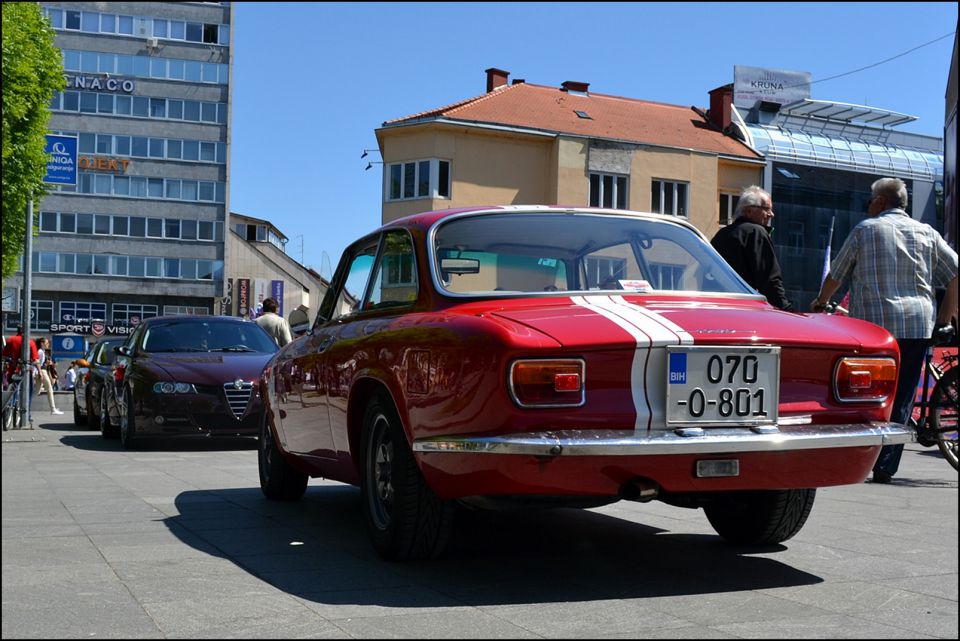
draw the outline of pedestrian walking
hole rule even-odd
[[[822,311],[831,297],[846,279],[850,280],[850,315],[883,326],[895,337],[900,349],[900,371],[890,420],[907,425],[913,411],[916,391],[927,346],[936,326],[956,324],[957,313],[958,255],[931,226],[912,219],[905,210],[908,205],[907,189],[903,180],[887,177],[872,183],[867,218],[854,227],[834,260],[817,297],[811,303],[811,311]],[[901,444],[884,446],[873,469],[873,482],[889,483],[898,470],[903,448]],[[936,288],[947,287],[939,311],[935,313]]]
[[[255,322],[267,332],[281,348],[291,341],[292,337],[289,325],[285,319],[277,314],[278,306],[277,301],[271,298],[265,298],[262,302],[262,307],[263,313],[256,318]]]
[[[55,415],[60,415],[64,413],[57,408],[53,391],[53,383],[47,370],[47,354],[49,351],[49,340],[45,337],[38,339],[37,347],[38,359],[34,369],[38,380],[37,395],[46,392],[47,395],[51,413]]]
[[[735,211],[736,217],[734,221],[717,232],[710,243],[745,281],[766,297],[769,303],[783,310],[790,311],[794,309],[784,290],[781,270],[770,234],[774,211],[770,194],[759,186],[753,185],[742,190]]]
[[[7,340],[3,348],[3,357],[7,365],[6,374],[8,380],[18,369],[23,350],[23,326],[19,325],[16,331],[16,335]],[[33,381],[32,370],[40,360],[36,342],[31,338],[29,344],[30,362],[23,372],[27,384],[28,414],[28,421],[32,424]]]

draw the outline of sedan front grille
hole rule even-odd
[[[253,386],[251,382],[244,382],[239,381],[226,383],[223,386],[226,397],[231,410],[238,419],[242,418],[251,397]]]

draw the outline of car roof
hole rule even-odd
[[[141,321],[141,324],[151,325],[163,322],[173,321],[184,322],[200,322],[221,321],[243,323],[251,322],[243,318],[233,316],[219,315],[190,315],[184,314],[182,315],[169,315],[150,317]]]

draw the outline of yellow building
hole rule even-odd
[[[515,80],[508,85],[509,72],[488,68],[486,93],[451,105],[385,122],[376,132],[384,169],[382,221],[386,222],[420,211],[496,204],[550,204],[611,207],[684,216],[709,237],[730,218],[739,190],[748,185],[761,184],[764,159],[745,144],[723,132],[704,110],[590,92],[588,83],[568,81],[555,88]],[[719,91],[710,97],[718,123],[723,109],[729,110],[729,94]]]

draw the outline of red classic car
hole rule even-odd
[[[536,206],[511,206],[428,212],[392,222],[346,249],[311,329],[275,354],[260,376],[265,409],[259,444],[261,490],[272,499],[297,499],[312,476],[360,485],[365,516],[375,549],[394,560],[438,556],[447,541],[456,505],[493,506],[516,504],[595,506],[619,500],[660,500],[679,507],[702,508],[714,529],[729,542],[752,544],[780,542],[800,531],[811,509],[817,487],[863,482],[884,444],[909,441],[909,431],[888,421],[900,355],[893,338],[879,326],[846,317],[789,313],[774,308],[739,278],[698,230],[679,218],[614,210]]]

